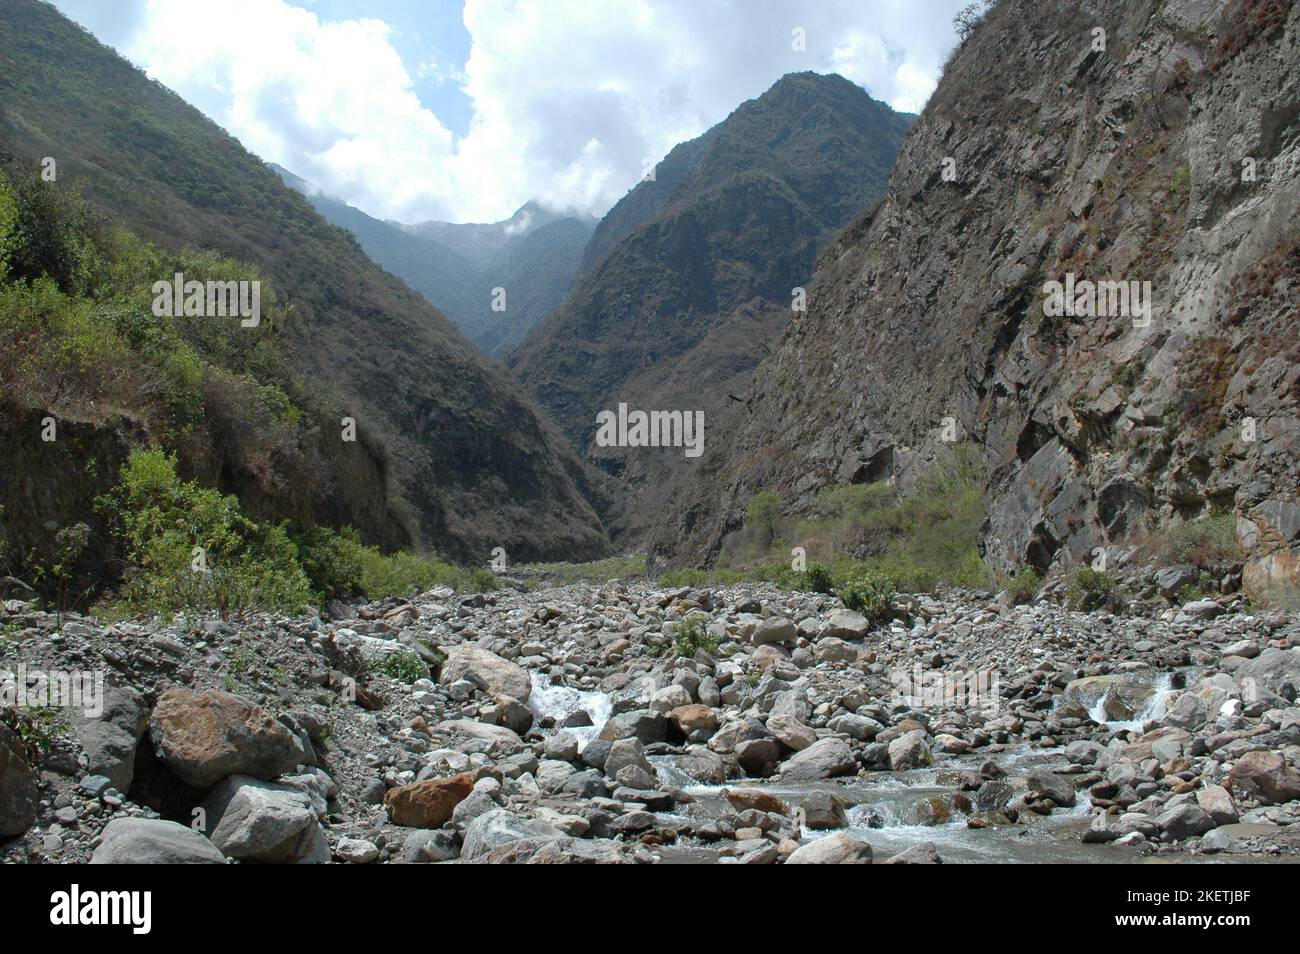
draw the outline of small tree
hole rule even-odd
[[[760,491],[750,498],[747,508],[746,527],[756,534],[759,545],[764,548],[770,547],[779,533],[783,504],[779,495],[770,491]]]

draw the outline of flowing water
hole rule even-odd
[[[700,823],[734,811],[724,795],[728,788],[756,786],[794,805],[814,791],[832,792],[847,803],[848,832],[871,844],[876,857],[881,860],[919,843],[932,842],[945,863],[1144,863],[1147,858],[1132,849],[1102,844],[1084,844],[1079,837],[1089,826],[1091,808],[1086,791],[1081,791],[1076,805],[1041,817],[1026,811],[1017,825],[976,829],[967,826],[967,816],[954,805],[958,775],[993,759],[1009,777],[1023,776],[1037,767],[1062,772],[1069,767],[1062,747],[1037,748],[1027,745],[994,754],[980,753],[944,758],[933,767],[902,772],[872,772],[864,778],[802,782],[732,780],[722,785],[704,784],[682,769],[675,755],[650,756],[663,787],[680,790],[692,799],[657,815],[662,825]],[[539,719],[548,715],[558,722],[580,709],[590,715],[593,726],[569,729],[583,745],[596,736],[613,709],[608,695],[553,685],[547,676],[534,673],[529,707]],[[1171,673],[1153,674],[1152,694],[1132,720],[1107,720],[1103,697],[1093,705],[1089,715],[1112,732],[1139,730],[1144,722],[1162,715],[1174,682]],[[665,863],[713,863],[720,857],[720,845],[681,845],[654,849]],[[805,841],[832,833],[805,830]],[[941,823],[921,823],[927,815]]]

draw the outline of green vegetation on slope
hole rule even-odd
[[[757,579],[806,590],[832,591],[873,612],[897,590],[926,593],[942,585],[981,588],[992,585],[992,578],[979,553],[979,531],[986,515],[982,498],[978,454],[970,445],[956,445],[947,457],[922,474],[907,496],[886,482],[828,487],[817,496],[807,514],[797,521],[783,516],[779,495],[763,490],[751,496],[745,528],[727,538],[714,570],[675,570],[663,576],[664,585],[697,585]],[[793,568],[792,550],[802,548],[807,565],[803,572]]]
[[[353,525],[384,549],[421,544],[476,563],[500,545],[516,559],[598,556],[605,543],[580,463],[514,383],[468,344],[427,301],[373,263],[343,231],[329,224],[272,170],[195,109],[46,5],[36,0],[8,0],[0,6],[0,164],[31,169],[45,156],[56,158],[59,184],[74,184],[94,206],[112,214],[126,229],[172,253],[188,248],[213,250],[226,258],[252,263],[294,309],[284,350],[300,378],[327,384],[357,422],[358,442],[344,449],[338,440],[318,446],[320,480],[307,503],[316,522]],[[256,497],[252,479],[227,485],[249,508],[274,517],[293,485]]]
[[[457,568],[410,554],[382,555],[354,533],[306,524],[307,511],[285,500],[274,519],[258,520],[248,514],[237,498],[178,474],[241,470],[261,474],[271,488],[311,484],[311,436],[334,416],[328,393],[297,378],[286,355],[284,327],[294,316],[263,283],[261,322],[244,328],[237,317],[176,317],[154,313],[152,282],[181,271],[189,280],[262,281],[255,270],[210,252],[171,254],[98,217],[78,196],[32,175],[16,183],[0,174],[0,423],[9,459],[0,487],[0,572],[30,581],[61,606],[84,602],[121,578],[123,604],[140,610],[297,610],[313,599],[337,595],[402,595],[437,584],[485,585]],[[73,440],[79,427],[109,435],[110,457],[81,456],[78,474],[66,471],[67,459],[43,457],[46,449]],[[70,488],[54,508],[31,496],[30,486]]]

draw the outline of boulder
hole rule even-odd
[[[821,664],[850,663],[856,661],[858,654],[858,649],[850,643],[837,637],[826,637],[817,641],[814,647],[816,661]]]
[[[1216,826],[1237,823],[1239,819],[1237,810],[1230,794],[1226,789],[1219,785],[1213,784],[1206,784],[1196,792],[1197,803],[1200,807],[1214,822]]]
[[[578,758],[579,750],[579,741],[571,732],[560,731],[546,737],[544,744],[544,754],[548,759],[572,762]]]
[[[840,732],[860,741],[871,741],[885,728],[881,723],[869,717],[851,713],[831,719],[828,724],[828,728],[835,732]]]
[[[93,851],[89,864],[225,864],[226,860],[222,853],[202,834],[176,822],[132,817],[119,817],[109,821],[102,831],[100,845]]]
[[[782,778],[789,780],[814,780],[856,773],[857,764],[847,743],[840,739],[828,738],[819,741],[794,755],[781,765]]]
[[[0,841],[22,834],[35,822],[38,800],[35,772],[26,759],[25,748],[17,734],[6,725],[0,723]]]
[[[635,738],[617,740],[612,743],[604,765],[605,774],[611,778],[616,778],[620,770],[628,766],[635,766],[641,768],[654,779],[655,770],[647,758],[642,744]]]
[[[921,842],[910,847],[886,860],[885,864],[943,864],[942,860],[938,853],[935,845],[930,842]]]
[[[305,751],[297,736],[260,706],[229,693],[212,690],[197,693],[175,686],[161,695],[150,718],[150,733],[158,756],[178,778],[196,789],[207,790],[222,779],[234,774],[270,779],[290,771],[303,762]]]
[[[645,745],[664,741],[667,736],[667,719],[663,714],[649,709],[639,709],[620,713],[607,720],[597,738],[604,740],[613,741],[633,737]]]
[[[522,703],[527,702],[532,690],[532,680],[527,670],[487,650],[471,644],[462,644],[452,649],[443,665],[439,680],[444,686],[465,678],[486,686],[488,693],[495,697],[510,697]]]
[[[795,751],[800,751],[814,744],[817,740],[816,731],[794,715],[786,714],[777,714],[769,717],[766,724],[767,728],[782,744]]]
[[[905,771],[928,766],[933,763],[933,755],[926,739],[925,731],[917,729],[903,734],[888,744],[889,767],[895,771]]]
[[[1076,800],[1076,793],[1072,784],[1064,778],[1046,769],[1037,769],[1030,772],[1027,778],[1028,789],[1031,795],[1038,799],[1049,798],[1059,807],[1069,807],[1074,805]]]
[[[1287,765],[1280,753],[1268,751],[1252,751],[1244,754],[1237,759],[1229,774],[1229,786],[1236,795],[1255,799],[1262,804],[1281,804],[1300,798],[1300,776]]]
[[[743,741],[737,744],[735,751],[737,760],[746,773],[755,777],[767,775],[772,771],[782,754],[781,744],[774,738],[766,737]]]
[[[1185,802],[1165,810],[1154,820],[1166,840],[1177,841],[1203,834],[1216,827],[1212,818],[1194,802]]]
[[[1118,720],[1131,719],[1146,706],[1154,692],[1151,682],[1131,675],[1123,674],[1110,674],[1082,678],[1070,681],[1065,688],[1062,699],[1062,704],[1076,703],[1089,713],[1100,703],[1107,719]]]
[[[213,789],[204,804],[212,843],[226,855],[247,862],[284,863],[328,863],[331,857],[325,837],[308,796],[296,789],[249,776],[236,775],[229,778]]]
[[[770,617],[763,620],[756,626],[752,635],[752,642],[756,646],[793,643],[797,636],[797,628],[795,622],[783,617]]]
[[[702,704],[694,703],[673,708],[669,713],[669,718],[683,734],[688,736],[695,731],[713,732],[718,726],[717,713],[710,707]]]
[[[811,829],[834,829],[848,827],[846,811],[847,803],[841,798],[831,793],[818,791],[811,793],[799,801],[798,806],[802,811],[805,825]]]
[[[459,857],[460,849],[459,841],[455,833],[444,830],[417,830],[408,835],[399,851],[397,861],[405,864],[435,863],[452,860]]]
[[[486,813],[475,819],[464,833],[460,858],[471,861],[480,859],[497,849],[519,841],[530,840],[548,841],[565,837],[558,829],[537,820],[523,818],[507,810],[498,809]]]
[[[1173,597],[1186,585],[1195,584],[1199,578],[1199,569],[1194,565],[1186,564],[1160,568],[1153,574],[1152,579],[1161,595],[1167,597]]]
[[[106,681],[103,693],[103,709],[98,717],[79,716],[73,721],[72,732],[81,744],[88,758],[87,774],[107,776],[114,789],[126,793],[133,781],[137,746],[149,722],[149,710],[143,698],[131,687]]]
[[[384,802],[390,818],[395,825],[414,828],[439,828],[451,818],[456,806],[468,796],[475,786],[472,774],[462,773],[448,778],[423,780],[389,789],[385,795]]]
[[[870,864],[872,860],[872,850],[870,845],[842,832],[820,838],[795,850],[786,860],[785,864]]]
[[[822,635],[845,640],[861,640],[868,634],[871,628],[871,623],[866,617],[859,613],[848,609],[834,611],[823,626]]]
[[[790,808],[783,800],[762,789],[746,787],[728,788],[724,793],[729,803],[739,811],[753,810],[784,815],[790,815]]]
[[[372,863],[378,859],[380,854],[379,848],[372,842],[366,840],[346,837],[339,840],[335,852],[336,856],[344,862],[354,864],[367,864]]]

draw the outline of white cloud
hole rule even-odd
[[[458,139],[416,97],[411,76],[390,42],[391,26],[372,18],[323,23],[313,12],[283,0],[133,0],[133,30],[96,20],[88,0],[56,0],[61,7],[228,129],[251,150],[377,216],[402,220],[492,221],[505,218],[529,198],[601,214],[641,178],[645,161],[658,159],[679,142],[694,137],[790,71],[840,72],[899,110],[918,111],[937,80],[943,57],[953,42],[950,20],[962,0],[804,0],[605,0],[599,3],[556,3],[551,0],[465,0],[464,21],[473,43],[463,71],[431,59],[412,66],[418,76],[459,84],[474,107],[469,131]],[[807,51],[792,50],[791,30],[805,30]]]

